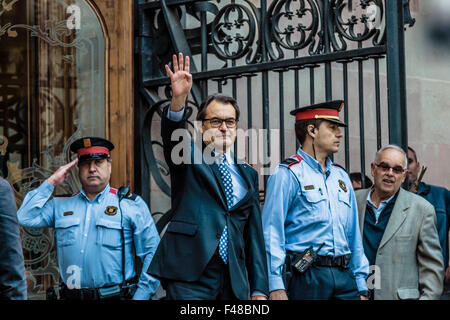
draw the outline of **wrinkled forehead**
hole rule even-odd
[[[387,164],[392,167],[399,166],[403,168],[406,166],[405,157],[404,153],[396,149],[392,148],[384,150],[378,154],[377,161],[379,163],[383,162]]]

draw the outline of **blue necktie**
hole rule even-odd
[[[226,161],[226,157],[224,153],[222,156],[222,162],[218,166],[221,173],[223,183],[225,188],[225,192],[228,208],[232,207],[233,192],[233,188],[232,184],[231,175],[227,166],[225,163]],[[225,264],[227,264],[228,244],[228,239],[227,226],[226,224],[222,234],[219,243],[219,254],[223,260]]]

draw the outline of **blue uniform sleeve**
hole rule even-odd
[[[353,188],[349,188],[350,190],[351,216],[349,220],[348,231],[348,240],[350,249],[352,253],[351,261],[349,266],[355,278],[358,290],[359,291],[368,291],[366,280],[369,274],[369,264],[364,252],[360,230],[359,225],[358,213],[357,204]],[[347,184],[351,186],[351,182],[348,180]]]
[[[34,190],[30,191],[26,196],[22,204],[17,213],[19,222],[22,226],[32,228],[54,227],[54,200],[49,200],[55,188],[46,180],[43,184]]]
[[[133,297],[133,300],[148,300],[156,291],[160,283],[156,278],[145,272],[149,267],[155,252],[159,244],[160,238],[153,219],[149,210],[146,204],[141,197],[137,197],[134,204],[138,207],[133,218],[133,229],[134,227],[133,237],[136,251],[136,255],[140,258],[143,264],[141,274],[139,278],[138,287]]]
[[[269,291],[285,289],[282,276],[282,272],[286,256],[285,249],[285,233],[284,224],[293,198],[295,197],[298,183],[292,173],[290,173],[288,168],[282,167],[278,167],[270,177],[267,184],[266,196],[262,215],[262,219],[269,273]]]
[[[167,116],[169,120],[176,122],[178,122],[182,120],[184,115],[185,110],[184,106],[183,109],[177,112],[174,112],[170,110],[170,107],[168,110],[168,114]]]

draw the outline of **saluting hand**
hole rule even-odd
[[[184,106],[186,102],[187,97],[192,87],[193,82],[192,77],[190,73],[190,60],[188,56],[186,57],[184,62],[183,53],[179,53],[178,58],[177,55],[173,55],[173,72],[166,63],[165,67],[166,71],[170,78],[171,82],[172,94],[171,111],[180,111]]]
[[[48,178],[48,182],[54,187],[55,187],[61,184],[69,177],[70,173],[70,169],[75,166],[78,162],[78,158],[65,165],[60,167],[53,175]]]

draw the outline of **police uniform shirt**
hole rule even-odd
[[[141,197],[137,196],[133,199],[123,199],[119,204],[117,190],[108,186],[91,201],[87,197],[83,191],[71,197],[55,197],[49,200],[55,188],[46,180],[41,186],[27,194],[18,213],[18,218],[21,225],[32,228],[55,227],[58,261],[61,278],[70,289],[87,288],[97,288],[122,283],[122,260],[121,215],[123,211],[123,222],[125,245],[125,273],[127,281],[135,277],[132,252],[132,243],[134,243],[136,254],[143,262],[143,270],[147,270],[158,245],[160,239],[152,217],[146,204]],[[159,281],[145,272],[141,272],[137,289],[133,299],[138,300],[148,300],[154,293],[159,285]]]
[[[315,250],[323,243],[325,244],[317,254],[324,256],[339,256],[351,254],[350,268],[355,277],[358,291],[367,291],[366,279],[369,271],[368,261],[364,254],[358,222],[357,206],[353,189],[347,173],[341,168],[333,164],[331,160],[327,158],[326,173],[323,172],[321,164],[299,148],[296,155],[288,161],[281,163],[270,177],[267,184],[266,198],[263,210],[263,225],[269,272],[269,290],[285,289],[282,279],[282,272],[287,250],[295,252],[303,252],[312,245]]]

